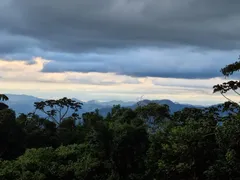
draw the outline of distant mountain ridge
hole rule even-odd
[[[81,114],[87,112],[91,112],[97,109],[99,109],[100,115],[101,113],[104,117],[108,112],[110,112],[113,106],[113,105],[117,105],[119,104],[123,107],[128,107],[134,109],[138,106],[141,105],[146,105],[152,102],[159,104],[166,104],[169,106],[171,114],[172,113],[181,110],[187,107],[198,107],[200,108],[205,106],[197,106],[193,105],[176,103],[172,101],[167,99],[159,100],[147,100],[149,99],[142,100],[138,102],[131,101],[127,102],[114,100],[113,101],[103,102],[95,100],[88,101],[86,102],[73,98],[73,100],[78,101],[83,103],[82,109],[78,112]],[[8,98],[9,96],[9,101],[5,102],[9,107],[16,111],[16,115],[23,113],[27,114],[27,113],[35,111],[34,110],[34,102],[36,102],[44,100],[45,99],[35,97],[33,96],[25,95],[7,94]]]
[[[185,104],[175,103],[172,101],[167,99],[159,100],[146,100],[148,99],[140,101],[138,103],[134,105],[134,107],[139,105],[143,105],[143,106],[148,104],[150,103],[163,104],[161,105],[165,104],[169,106],[171,114],[172,113],[173,113],[177,111],[181,110],[187,107],[189,108],[198,107],[203,107],[205,106],[193,105]]]
[[[171,113],[173,113],[181,110],[185,108],[193,108],[195,107],[200,108],[204,108],[204,106],[197,105],[193,105],[185,104],[175,103],[172,101],[167,99],[159,100],[152,100],[144,99],[146,100],[142,100],[138,102],[136,102],[133,104],[129,106],[124,106],[126,107],[130,107],[128,108],[134,109],[138,107],[139,106],[144,106],[149,104],[150,103],[154,103],[163,105],[165,104],[169,106],[170,112]],[[109,108],[104,108],[99,110],[101,114],[105,116],[107,113],[111,111],[111,107]]]

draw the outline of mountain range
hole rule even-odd
[[[187,107],[198,107],[200,108],[204,106],[198,106],[186,104],[183,104],[177,103],[167,99],[159,100],[144,100],[137,102],[131,101],[127,102],[121,101],[112,100],[114,101],[103,102],[95,100],[84,102],[75,98],[72,99],[83,103],[82,109],[78,113],[82,114],[86,112],[91,112],[97,109],[99,109],[100,114],[104,116],[109,112],[110,112],[113,105],[120,105],[123,107],[128,107],[134,109],[140,104],[141,105],[146,105],[152,102],[159,104],[166,104],[169,106],[171,114],[172,113],[181,110]],[[25,95],[7,94],[8,98],[9,96],[9,101],[5,102],[8,106],[16,112],[16,116],[22,113],[28,114],[27,113],[35,111],[34,110],[34,102],[38,102],[44,100],[46,99],[44,99],[38,98],[33,96]]]

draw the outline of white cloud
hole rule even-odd
[[[1,60],[0,62],[1,90],[5,93],[15,93],[19,94],[24,93],[41,97],[49,98],[50,97],[62,97],[60,96],[76,97],[83,100],[97,99],[102,100],[116,99],[129,100],[138,100],[144,94],[144,98],[155,99],[170,99],[174,101],[196,104],[210,104],[222,102],[225,100],[218,94],[212,95],[212,86],[223,81],[224,80],[219,78],[209,79],[198,79],[194,80],[188,79],[162,78],[143,78],[131,77],[124,75],[116,75],[112,73],[79,73],[75,72],[55,73],[45,73],[41,72],[42,67],[47,61],[40,58],[35,58],[36,63],[28,65],[23,61],[10,61],[12,62]],[[231,97],[235,98],[232,94]]]

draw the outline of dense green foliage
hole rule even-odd
[[[229,180],[237,179],[240,175],[240,115],[236,103],[226,103],[224,108],[218,107],[212,107],[204,109],[188,108],[170,115],[168,106],[151,103],[145,106],[139,106],[134,110],[116,105],[106,117],[102,117],[98,111],[83,114],[80,123],[77,113],[81,105],[67,98],[58,100],[35,103],[36,109],[44,111],[47,117],[42,118],[33,113],[27,115],[23,114],[17,117],[13,111],[7,107],[0,109],[0,180],[7,180],[19,179],[24,180],[54,180],[61,179],[72,180],[156,180],[200,180],[204,179]],[[229,113],[227,116],[222,117],[219,113],[220,109]],[[67,116],[66,109],[74,109],[74,114]],[[221,90],[215,88],[216,92]]]

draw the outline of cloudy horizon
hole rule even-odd
[[[0,71],[1,93],[26,94],[44,98],[73,97],[83,100],[114,100],[135,101],[143,96],[147,99],[169,99],[175,102],[208,105],[226,101],[221,95],[212,93],[214,85],[226,81],[219,70],[226,65],[235,62],[239,56],[240,40],[240,25],[238,21],[240,17],[240,2],[235,0],[230,1],[222,0],[184,0],[180,1],[174,0],[87,0],[47,0],[38,1],[26,0],[2,0],[0,7]],[[230,98],[236,98],[230,93]]]

